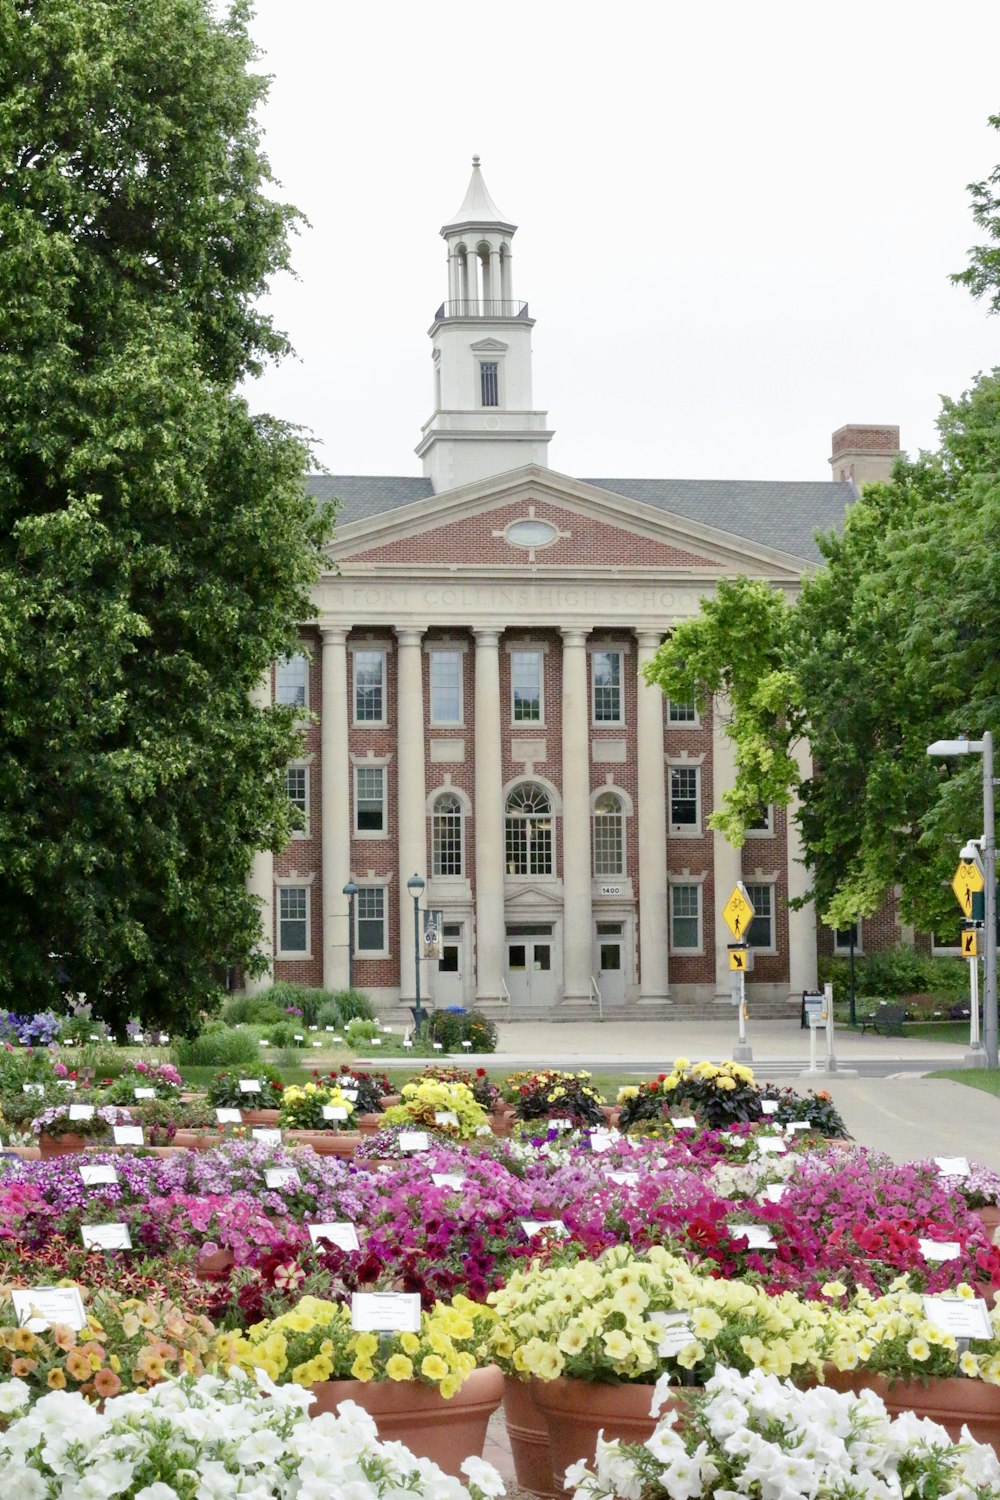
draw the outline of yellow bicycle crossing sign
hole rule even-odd
[[[755,911],[748,898],[743,883],[739,882],[734,888],[722,910],[722,915],[736,940],[744,940],[748,926],[755,916]]]
[[[959,904],[965,917],[971,917],[973,908],[972,896],[983,891],[985,886],[984,876],[978,865],[972,861],[964,860],[959,863],[951,884]]]

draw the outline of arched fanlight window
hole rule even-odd
[[[463,813],[462,803],[454,793],[446,792],[435,798],[432,814],[432,872],[434,876],[460,876],[464,874]]]
[[[554,869],[553,817],[550,797],[543,788],[533,783],[526,783],[514,788],[508,796],[505,823],[505,834],[507,873],[513,875],[553,875]]]
[[[624,815],[621,798],[614,793],[605,791],[595,800],[593,815],[593,853],[595,877],[622,876],[625,872]]]

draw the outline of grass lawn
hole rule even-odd
[[[917,1038],[959,1044],[968,1043],[970,1035],[970,1024],[968,1020],[962,1021],[928,1022],[904,1022],[904,1038]]]
[[[1000,1069],[986,1069],[970,1068],[968,1069],[943,1070],[928,1074],[929,1077],[951,1080],[995,1095],[1000,1097]]]

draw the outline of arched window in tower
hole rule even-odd
[[[434,876],[462,876],[464,872],[463,827],[463,809],[459,798],[452,793],[445,792],[434,800],[432,815],[432,872]]]
[[[624,816],[621,799],[614,792],[604,792],[595,800],[593,816],[593,856],[595,877],[623,876],[625,872]]]
[[[525,783],[513,789],[508,796],[505,823],[505,838],[507,873],[511,875],[551,876],[554,872],[553,818],[550,796],[543,788],[533,783]]]

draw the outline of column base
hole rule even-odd
[[[987,1068],[989,1064],[987,1053],[983,1047],[971,1048],[963,1055],[963,1068]]]
[[[753,1059],[752,1046],[748,1043],[742,1043],[738,1042],[734,1045],[733,1052],[733,1061],[742,1064],[747,1064],[752,1063]]]
[[[668,989],[656,992],[640,993],[637,1003],[639,1009],[645,1009],[660,1006],[668,1006],[672,1004]]]

